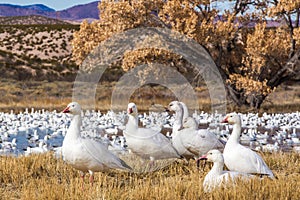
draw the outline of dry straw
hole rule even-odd
[[[203,192],[202,183],[204,178],[210,167],[198,169],[194,160],[187,163],[180,161],[176,161],[166,167],[154,172],[147,172],[142,170],[144,166],[135,166],[135,169],[141,170],[137,173],[132,173],[112,170],[104,173],[96,173],[95,178],[95,184],[90,186],[87,178],[83,186],[83,190],[79,173],[61,160],[53,157],[51,153],[39,155],[34,155],[27,157],[0,157],[0,189],[1,199],[98,199],[200,199],[300,199],[300,194],[297,189],[300,188],[300,157],[299,153],[284,153],[264,154],[262,155],[266,162],[277,176],[277,180],[263,179],[254,179],[247,182],[238,181],[236,187],[221,188],[209,194]],[[135,162],[133,159],[132,162],[139,163],[143,165],[143,162]]]

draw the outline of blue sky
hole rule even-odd
[[[40,4],[43,4],[47,6],[56,10],[61,10],[80,4],[84,4],[96,1],[98,0],[25,0],[27,1],[21,0],[0,0],[0,3],[4,3],[20,5]]]

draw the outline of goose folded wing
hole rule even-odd
[[[102,164],[109,168],[129,168],[126,163],[119,158],[115,155],[109,151],[105,145],[97,141],[90,139],[86,138],[82,138],[81,141],[83,145],[83,146],[92,158],[98,162],[100,164]]]

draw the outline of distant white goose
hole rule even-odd
[[[109,169],[119,169],[126,170],[131,169],[125,162],[116,156],[108,150],[106,146],[98,141],[94,140],[90,138],[82,138],[80,133],[81,119],[81,108],[79,104],[75,102],[71,102],[63,111],[63,113],[69,113],[73,115],[72,121],[64,139],[62,147],[62,153],[63,159],[73,167],[81,171],[81,176],[83,180],[86,171],[90,173],[90,182],[93,183],[93,178],[94,172],[105,171]]]
[[[40,141],[38,147],[32,147],[32,148],[28,146],[26,151],[24,152],[25,154],[25,156],[29,156],[31,154],[40,154],[48,152],[49,148],[48,150],[47,144],[44,141]]]
[[[224,123],[228,123],[233,125],[232,133],[229,138],[225,146],[223,154],[225,160],[225,164],[229,170],[241,172],[246,173],[251,173],[256,174],[267,175],[271,178],[275,178],[272,172],[261,157],[257,153],[246,147],[240,144],[241,124],[241,120],[240,116],[236,113],[227,114],[223,121]]]
[[[138,111],[137,106],[133,103],[129,103],[127,111],[129,117],[124,131],[124,135],[126,139],[126,143],[131,151],[136,154],[145,159],[149,159],[152,161],[161,159],[176,158],[180,158],[180,156],[174,148],[168,138],[159,132],[149,128],[142,128],[138,127]]]
[[[214,163],[212,168],[205,177],[204,179],[203,186],[205,192],[210,192],[215,189],[222,186],[226,187],[229,184],[234,184],[236,179],[239,178],[247,179],[251,177],[251,175],[249,174],[232,171],[223,171],[224,163],[224,159],[222,153],[218,150],[214,149],[209,151],[206,155],[201,156],[198,160],[206,160]]]
[[[181,103],[177,101],[173,101],[168,105],[168,109],[175,112],[175,119],[173,127],[172,138],[172,143],[173,145],[180,155],[188,159],[191,158],[197,158],[212,149],[223,149],[224,147],[223,143],[217,138],[215,134],[212,133],[205,129],[198,129],[198,125],[194,119],[190,117],[186,117],[184,122],[183,120],[184,114],[184,109]]]

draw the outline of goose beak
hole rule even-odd
[[[169,106],[165,106],[167,107],[163,107],[165,108],[165,112],[170,112]]]
[[[207,160],[207,156],[205,155],[204,155],[200,157],[196,160],[197,164],[198,169],[200,165],[200,160]],[[205,164],[206,164],[206,163],[205,162]]]
[[[69,107],[67,107],[61,112],[65,113],[69,113],[70,112]]]
[[[228,117],[226,117],[220,122],[223,123],[228,123]]]
[[[132,108],[128,108],[128,112],[129,114],[133,113],[133,109]]]
[[[207,156],[205,155],[202,156],[197,159],[198,160],[207,160]]]

